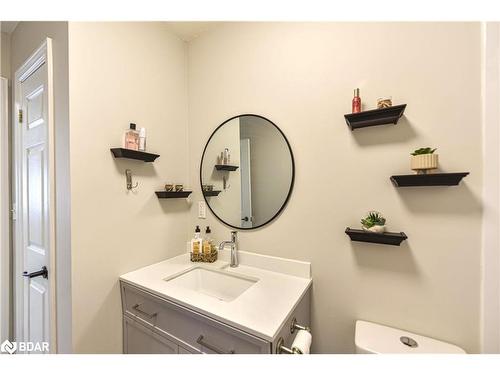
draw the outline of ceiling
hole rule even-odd
[[[166,22],[169,29],[183,40],[188,42],[194,39],[203,33],[215,27],[223,24],[223,22],[194,22],[190,21],[188,22]],[[12,33],[16,27],[19,22],[17,21],[1,21],[1,31],[7,33]]]
[[[166,23],[171,31],[185,41],[188,42],[194,39],[203,33],[214,28],[223,24],[223,22],[203,22],[167,22]]]
[[[18,21],[0,21],[1,27],[1,32],[9,33],[13,32],[16,27],[18,23]]]

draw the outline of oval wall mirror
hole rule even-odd
[[[200,181],[203,194],[210,209],[219,220],[233,228],[242,229],[254,229],[265,225],[277,217],[284,208],[290,196],[293,187],[295,170],[293,154],[288,141],[282,131],[270,120],[262,116],[251,114],[245,114],[230,118],[217,127],[210,137],[203,152],[200,169]]]

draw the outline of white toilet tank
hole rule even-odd
[[[394,328],[364,321],[356,321],[355,336],[356,353],[361,354],[436,354],[465,354],[466,352],[457,346],[430,338]]]

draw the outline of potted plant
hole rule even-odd
[[[361,222],[363,230],[372,232],[381,233],[385,232],[385,226],[386,220],[382,215],[382,214],[376,211],[370,211],[365,218],[361,219]]]
[[[420,148],[411,153],[410,162],[412,171],[413,169],[418,174],[426,174],[430,170],[438,168],[438,154],[435,154],[436,148],[432,149],[429,147],[424,148]]]

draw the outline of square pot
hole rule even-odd
[[[438,154],[424,154],[420,155],[410,155],[410,161],[411,169],[418,173],[425,174],[429,170],[437,169],[438,165]]]

